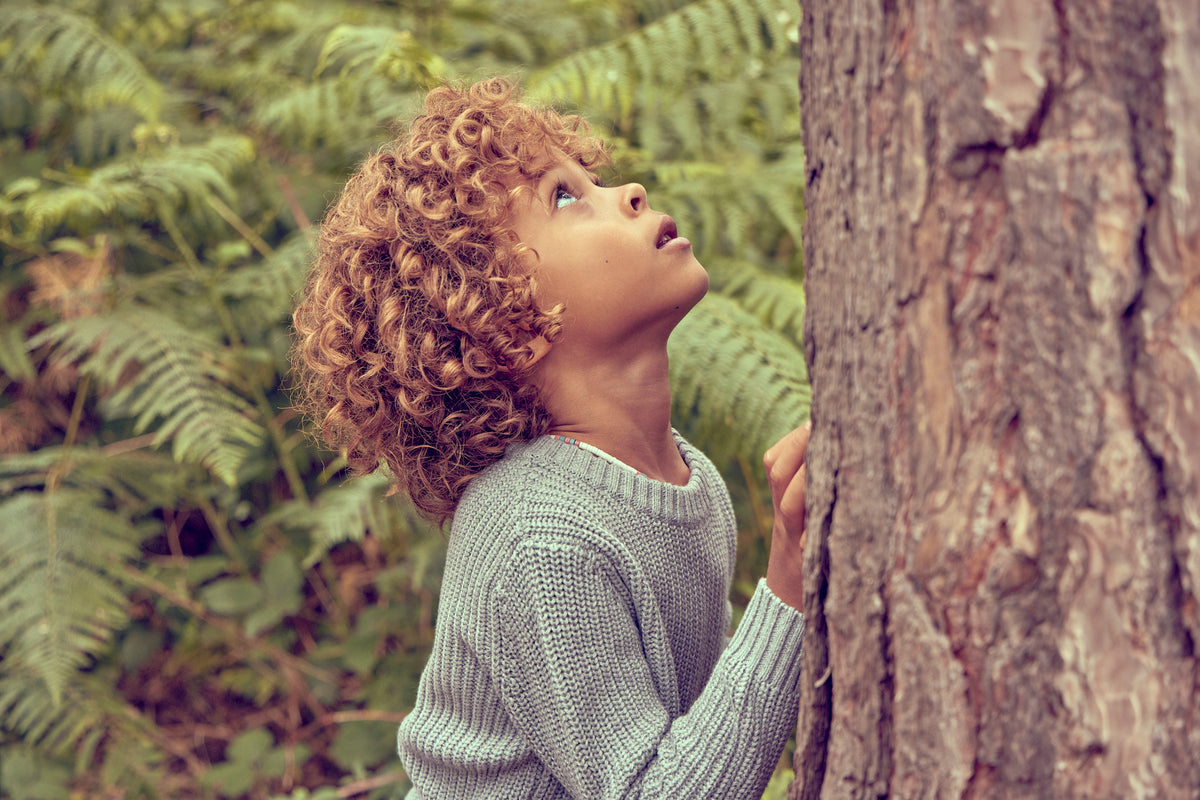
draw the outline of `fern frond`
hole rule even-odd
[[[412,523],[396,496],[385,497],[391,479],[383,470],[351,479],[340,485],[328,487],[312,502],[296,500],[281,506],[262,520],[263,524],[276,524],[293,531],[307,533],[311,539],[311,548],[304,561],[304,567],[308,568],[321,559],[333,546],[348,541],[360,541],[369,530],[382,538],[395,532],[398,527],[407,527]]]
[[[40,333],[30,345],[55,344],[58,358],[81,361],[80,369],[116,391],[106,403],[114,416],[137,415],[136,431],[146,431],[158,419],[154,445],[170,440],[176,460],[202,464],[230,486],[237,485],[237,471],[251,449],[257,447],[265,431],[250,415],[250,404],[229,388],[229,375],[214,355],[222,350],[220,342],[152,308],[128,307],[111,314],[62,321]]]
[[[340,65],[339,77],[344,78],[363,65],[368,66],[372,72],[394,81],[424,86],[440,82],[446,70],[445,62],[421,44],[409,31],[381,25],[359,25],[341,24],[330,31],[322,46],[313,77],[318,77],[328,69]]]
[[[41,490],[49,480],[51,471],[62,478],[62,484],[79,490],[103,495],[111,500],[110,505],[133,517],[164,507],[180,506],[180,497],[186,494],[188,482],[198,477],[180,468],[168,455],[149,450],[139,449],[114,453],[103,448],[76,445],[65,450],[60,447],[45,447],[32,452],[6,455],[0,461],[0,496],[31,490]]]
[[[690,431],[717,459],[736,452],[754,461],[781,436],[807,419],[812,398],[805,361],[799,349],[783,335],[767,327],[730,297],[710,294],[677,326],[669,342],[670,366],[674,411],[679,418],[695,420],[695,430]]]
[[[709,81],[720,80],[760,68],[764,61],[788,55],[787,27],[797,12],[793,3],[782,0],[698,0],[614,41],[573,54],[533,76],[529,82],[530,96],[544,102],[566,102],[588,107],[621,119],[635,103],[635,90],[648,93],[638,104],[649,109],[664,98],[678,95],[694,79]]]
[[[123,518],[104,508],[100,494],[73,488],[61,488],[55,491],[21,492],[0,503],[0,524],[4,545],[0,553],[0,649],[7,649],[6,660],[26,664],[44,681],[56,705],[61,702],[64,689],[79,668],[104,649],[114,632],[128,622],[127,600],[115,577],[121,565],[137,556],[138,532]]]
[[[62,9],[39,6],[19,6],[7,9],[0,17],[0,52],[5,52],[0,64],[0,77],[34,82],[41,92],[48,93],[66,91],[77,96],[85,109],[98,109],[113,102],[135,108],[147,121],[157,121],[162,107],[164,90],[132,53],[101,30],[90,20]]]
[[[318,146],[345,150],[364,151],[377,143],[387,123],[417,107],[423,98],[420,92],[397,90],[377,75],[367,75],[345,79],[320,79],[258,103],[250,115],[255,126],[269,131],[287,145],[307,149]]]
[[[275,319],[289,313],[313,263],[315,255],[315,232],[308,230],[295,233],[276,249],[270,257],[239,268],[222,281],[221,290],[232,297],[257,300],[256,306]]]
[[[35,375],[32,361],[25,346],[25,324],[19,322],[15,323],[0,324],[0,374],[14,381],[26,381],[34,379]]]
[[[109,158],[127,153],[134,149],[135,143],[133,132],[138,123],[138,116],[123,106],[108,106],[76,117],[72,126],[71,153],[76,164],[83,166],[98,164]]]
[[[255,150],[252,141],[244,136],[220,135],[202,144],[173,146],[158,156],[146,157],[133,155],[110,162],[92,172],[80,183],[32,193],[25,201],[24,212],[34,233],[63,224],[85,230],[103,215],[125,221],[141,223],[162,208],[187,208],[206,215],[212,214],[205,200],[214,193],[232,203],[236,193],[231,180],[236,171],[254,158]]]
[[[802,346],[805,305],[805,294],[803,284],[784,275],[762,269],[746,261],[724,258],[709,259],[706,264],[714,285],[725,295],[737,299],[741,306],[751,313],[769,328],[787,335],[797,347]]]
[[[647,179],[654,187],[653,204],[670,212],[686,236],[693,237],[698,250],[706,256],[719,252],[734,253],[771,251],[784,230],[798,242],[801,232],[803,176],[802,164],[796,164],[790,159],[761,160],[744,155],[740,158],[731,158],[724,163],[662,163],[648,165]]]
[[[5,661],[0,671],[0,729],[16,734],[21,741],[51,755],[75,757],[77,772],[94,769],[95,750],[104,743],[106,783],[120,784],[126,790],[158,769],[165,762],[164,753],[153,745],[155,733],[136,709],[129,708],[113,690],[111,674],[74,673],[70,683],[63,687],[61,700],[56,701],[42,679],[26,666]]]

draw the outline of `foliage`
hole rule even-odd
[[[0,16],[0,552],[0,797],[263,798],[400,797],[406,784],[393,753],[394,727],[410,706],[429,645],[444,537],[387,490],[386,474],[348,480],[343,460],[320,450],[290,407],[286,369],[291,304],[312,259],[313,225],[349,170],[416,106],[431,83],[500,73],[522,77],[531,97],[583,112],[614,144],[616,178],[644,183],[655,206],[669,209],[710,271],[713,290],[671,339],[676,424],[726,463],[744,520],[738,587],[762,570],[765,501],[757,462],[763,448],[807,414],[809,394],[800,348],[804,305],[799,244],[803,171],[796,98],[796,6],[787,0],[457,0],[451,3],[290,0],[141,0],[14,2]]]

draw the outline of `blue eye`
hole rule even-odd
[[[575,193],[562,183],[555,188],[553,198],[553,204],[556,209],[560,209],[578,200],[578,198]]]

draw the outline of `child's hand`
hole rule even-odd
[[[766,452],[763,459],[773,497],[774,519],[766,580],[769,588],[781,601],[799,610],[803,609],[803,587],[802,574],[805,533],[805,454],[811,430],[811,420],[786,435]]]

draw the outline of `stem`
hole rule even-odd
[[[308,495],[301,476],[290,458],[291,447],[287,443],[286,437],[274,408],[266,396],[265,391],[261,385],[257,384],[254,387],[256,405],[265,422],[268,431],[279,456],[279,462],[294,498],[308,501]]]
[[[145,574],[132,565],[126,565],[125,576],[138,586],[151,591],[165,600],[199,618],[236,642],[250,654],[263,653],[281,665],[306,674],[328,685],[337,685],[336,677],[327,671],[319,668],[265,640],[249,639],[240,628],[231,622],[215,616],[199,602],[175,591],[160,581]]]
[[[330,724],[338,724],[347,722],[370,721],[388,722],[398,724],[404,720],[408,713],[403,712],[377,711],[365,710],[348,710],[329,713],[323,718],[323,722]]]
[[[287,175],[280,173],[277,177],[277,182],[292,215],[298,227],[302,230],[306,230],[312,226],[297,196]]]
[[[216,312],[232,346],[241,346],[243,341],[228,309],[204,274],[203,268],[193,248],[189,245],[175,221],[173,211],[164,204],[159,204],[159,218],[195,280],[205,287],[211,304]]]
[[[759,501],[760,494],[758,482],[753,469],[744,455],[738,454],[737,460],[747,487],[750,508],[757,537],[765,540],[768,533],[771,529],[771,525],[766,519]]]
[[[379,788],[399,783],[406,776],[403,772],[396,770],[381,775],[352,782],[339,788],[337,793],[339,798],[349,798]]]
[[[113,456],[135,451],[152,446],[157,434],[155,433],[148,433],[126,439],[117,441],[102,447],[100,451],[106,455]]]
[[[264,258],[270,258],[274,253],[273,249],[231,208],[216,196],[212,195],[208,199],[208,204],[257,250]]]
[[[211,530],[223,551],[236,563],[241,572],[248,572],[249,567],[245,556],[229,531],[227,520],[224,515],[219,513],[209,500],[204,497],[198,497],[197,502]]]
[[[90,375],[84,374],[81,378],[77,388],[64,439],[63,448],[65,461],[67,452],[72,448],[77,435],[82,415],[84,403],[90,384]]]

